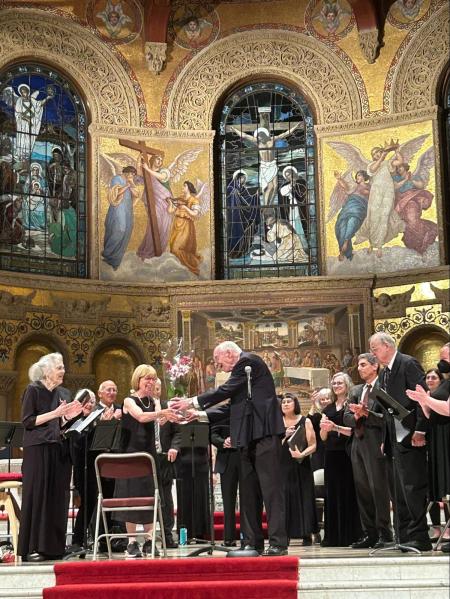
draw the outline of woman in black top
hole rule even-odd
[[[152,366],[145,364],[140,364],[132,374],[130,397],[125,398],[122,411],[122,451],[126,453],[141,452],[146,452],[150,454],[156,459],[155,432],[155,422],[162,426],[167,420],[177,421],[177,416],[170,408],[156,412],[153,396],[154,386],[157,379],[156,371]],[[143,546],[143,554],[151,553],[152,519],[152,511],[120,511],[114,512],[114,520],[125,522],[127,532],[130,536],[127,552],[129,557],[142,557],[141,549],[135,537],[137,524],[142,524],[146,535],[146,540]],[[114,497],[148,497],[154,495],[154,486],[152,478],[147,477],[143,478],[117,479],[115,487]]]
[[[314,480],[311,465],[310,456],[316,451],[316,440],[313,426],[310,420],[301,415],[300,405],[297,397],[291,393],[286,393],[281,396],[281,409],[286,430],[285,437],[282,442],[281,469],[282,467],[286,510],[286,529],[289,538],[302,538],[304,545],[312,545],[311,535],[319,532],[315,502]],[[298,427],[305,427],[306,447],[291,449],[288,444],[288,440],[294,433]]]
[[[334,375],[331,381],[332,397],[332,403],[324,409],[320,425],[321,429],[320,435],[325,444],[324,478],[325,488],[325,514],[323,546],[349,546],[361,536],[361,527],[355,490],[351,460],[349,456],[348,447],[349,438],[352,434],[352,429],[343,425],[343,417],[349,392],[353,386],[352,379],[345,373],[339,372]]]
[[[71,462],[67,443],[62,439],[61,430],[66,422],[80,413],[82,408],[78,401],[67,403],[69,392],[61,387],[65,371],[61,354],[54,353],[44,356],[29,369],[29,377],[31,382],[25,390],[22,400],[22,421],[24,425],[22,473],[23,477],[21,519],[18,547],[18,553],[24,560],[37,562],[47,559],[58,559],[64,554],[66,538],[71,470]]]

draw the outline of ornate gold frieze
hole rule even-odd
[[[373,311],[375,319],[380,319],[388,317],[391,318],[404,315],[407,307],[411,301],[411,297],[414,291],[414,286],[404,293],[394,294],[382,293],[378,296],[372,298]]]
[[[29,311],[32,305],[32,301],[36,295],[36,290],[32,291],[26,295],[15,295],[14,293],[0,289],[0,317],[15,318],[21,318],[28,309]]]
[[[221,96],[235,84],[248,78],[263,77],[286,78],[301,89],[312,103],[319,123],[331,123],[348,121],[361,118],[362,112],[360,94],[353,75],[347,65],[329,48],[315,39],[300,33],[266,29],[261,31],[241,32],[227,36],[201,51],[178,73],[169,97],[167,112],[167,126],[181,129],[207,129],[212,127],[213,112]]]
[[[99,322],[101,318],[105,316],[105,312],[110,301],[109,297],[93,301],[83,298],[75,298],[59,297],[51,294],[53,303],[55,309],[61,316],[64,322],[71,322],[94,323]]]
[[[389,333],[398,342],[415,328],[419,327],[432,325],[441,329],[444,333],[448,335],[450,323],[450,314],[447,312],[442,312],[437,304],[412,308],[407,308],[405,316],[396,318],[376,319],[374,328],[375,332],[379,332],[383,331]]]

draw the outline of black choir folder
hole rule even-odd
[[[304,450],[308,445],[306,437],[306,429],[304,425],[302,425],[297,428],[293,434],[287,441],[289,448],[293,450],[297,449],[300,452]],[[305,458],[296,458],[300,463]]]

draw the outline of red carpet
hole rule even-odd
[[[44,599],[109,599],[113,597],[120,599],[143,599],[151,596],[160,599],[252,599],[297,599],[298,557],[265,558],[261,558],[164,559],[135,561],[77,562],[62,563],[55,565],[56,587],[44,589],[43,595]]]

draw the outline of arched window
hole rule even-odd
[[[74,85],[55,69],[36,64],[22,64],[9,67],[0,74],[0,269],[6,270],[71,277],[86,277],[86,249],[87,245],[86,208],[86,110]]]
[[[221,197],[220,214],[218,220],[219,276],[228,279],[241,278],[318,275],[317,225],[315,191],[315,146],[312,114],[304,98],[298,93],[279,83],[255,83],[241,88],[229,95],[225,100],[220,118],[219,136],[220,150]]]

